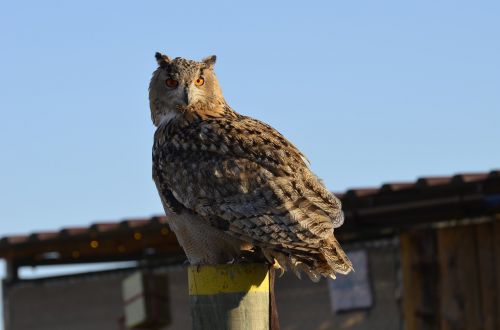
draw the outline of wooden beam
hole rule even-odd
[[[56,240],[45,242],[35,242],[23,244],[13,247],[4,258],[16,260],[17,266],[24,266],[52,264],[59,264],[80,263],[86,260],[100,260],[104,261],[127,260],[136,260],[138,256],[149,256],[144,252],[149,252],[151,255],[182,254],[182,249],[178,243],[174,234],[162,235],[160,230],[153,232],[149,231],[137,232],[131,231],[122,236],[118,235],[86,235],[70,239]]]
[[[277,312],[273,307],[272,286],[273,275],[270,275],[269,266],[265,264],[235,264],[231,265],[189,266],[188,271],[188,280],[192,320],[192,328],[196,330],[207,329],[250,330],[277,330]]]
[[[478,269],[477,253],[476,232],[474,226],[458,226],[458,227],[439,229],[437,233],[440,264],[441,284],[440,296],[441,300],[441,330],[453,330],[482,329],[481,324],[481,298],[480,294],[481,290],[479,275],[480,269]]]
[[[5,280],[9,282],[18,280],[18,266],[15,262],[15,261],[11,259],[7,259],[6,261],[5,259],[6,271],[6,275]]]
[[[489,330],[499,329],[496,325],[496,310],[499,297],[497,295],[494,289],[497,284],[497,279],[495,267],[495,238],[494,223],[490,222],[475,226],[476,233],[477,257],[478,267],[477,272],[479,276],[480,283],[481,309],[482,316],[480,329]]]
[[[402,234],[400,238],[401,246],[401,264],[403,279],[403,286],[404,290],[403,297],[404,325],[406,330],[430,330],[439,329],[439,283],[436,238],[435,230],[431,229],[424,230],[413,230]]]
[[[496,328],[494,329],[500,329],[500,214],[497,214],[493,223],[493,228],[494,240],[493,238],[494,246],[494,258],[495,258],[494,262],[495,268],[494,267],[495,277],[495,286],[491,290],[495,290],[496,306],[496,313],[495,311],[496,318],[495,322]]]

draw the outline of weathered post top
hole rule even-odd
[[[272,287],[273,283],[272,272],[267,264],[234,264],[230,265],[220,265],[190,266],[188,270],[188,280],[193,330],[208,329],[253,330],[268,330],[276,327],[271,326],[272,321],[277,319],[272,317],[273,307]]]

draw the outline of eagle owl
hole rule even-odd
[[[334,278],[336,273],[347,274],[353,266],[334,236],[334,229],[344,223],[340,200],[330,193],[312,172],[304,155],[274,128],[260,121],[237,113],[226,103],[214,71],[216,56],[210,56],[199,62],[178,57],[174,59],[156,52],[158,67],[154,72],[149,87],[149,96],[152,121],[157,128],[154,136],[153,155],[153,178],[165,209],[169,216],[169,223],[191,264],[213,264],[239,261],[258,256],[284,270],[288,267],[300,277],[300,270],[316,281],[322,276]]]

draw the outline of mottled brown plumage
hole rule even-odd
[[[303,154],[291,143],[272,127],[255,119],[238,114],[226,104],[213,70],[215,55],[199,62],[178,58],[172,60],[168,56],[157,53],[158,68],[153,75],[150,86],[150,103],[153,122],[158,127],[154,137],[153,156],[153,177],[165,208],[170,214],[171,224],[191,263],[218,263],[241,259],[243,251],[260,254],[284,268],[288,266],[297,274],[301,269],[316,281],[320,275],[334,277],[336,273],[347,274],[353,267],[333,235],[334,228],[342,225],[343,219],[340,201],[330,193],[311,171]]]

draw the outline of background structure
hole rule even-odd
[[[346,276],[339,276],[335,281],[323,279],[320,283],[297,279],[291,274],[276,279],[276,296],[282,330],[306,329],[385,330],[413,329],[494,330],[500,326],[500,245],[500,170],[487,173],[463,174],[444,177],[424,177],[415,182],[387,183],[380,187],[350,190],[341,195],[346,217],[345,225],[336,230],[336,235],[353,262],[356,273]],[[57,231],[35,232],[28,235],[8,236],[0,238],[0,257],[7,262],[7,275],[3,282],[5,323],[9,330],[50,329],[123,329],[123,322],[130,314],[123,310],[136,310],[145,300],[148,317],[144,318],[135,313],[133,319],[141,320],[141,329],[151,329],[144,324],[161,325],[163,329],[187,329],[190,323],[188,310],[185,256],[167,222],[168,216],[92,224],[88,227],[66,227]],[[20,272],[23,266],[72,265],[93,262],[111,262],[128,261],[128,269],[114,269],[103,272],[82,271],[76,275],[27,279]],[[127,280],[126,291],[121,288],[122,280],[136,270],[141,272],[144,285],[138,285],[138,276]]]
[[[0,234],[4,235],[88,224],[94,221],[157,214],[162,210],[150,174],[150,152],[153,130],[148,116],[147,85],[155,64],[153,53],[159,49],[172,56],[199,58],[215,52],[218,56],[216,68],[228,101],[238,111],[269,122],[293,141],[311,160],[313,168],[333,191],[342,191],[349,187],[378,185],[383,182],[414,179],[425,175],[490,170],[499,166],[500,154],[495,152],[500,136],[500,46],[498,42],[500,5],[497,1],[455,1],[403,3],[398,1],[358,2],[321,1],[307,4],[257,1],[236,5],[228,1],[213,3],[194,1],[178,3],[118,1],[74,3],[60,1],[0,3],[0,107],[2,122],[0,133]]]

